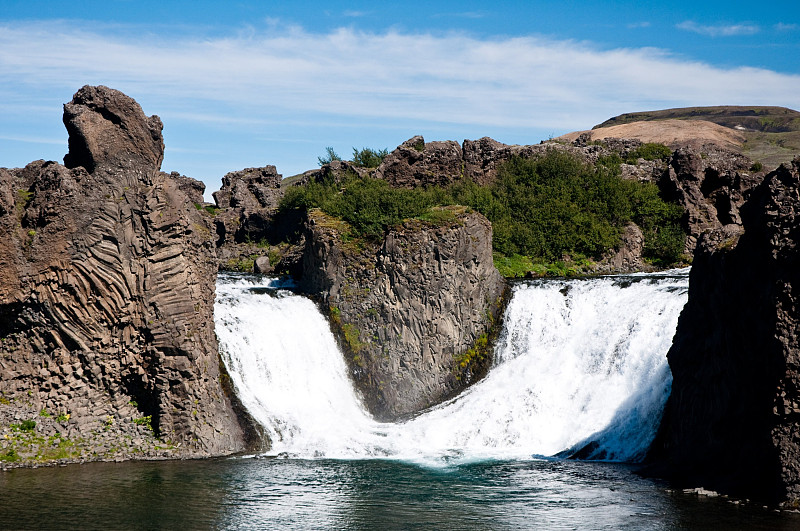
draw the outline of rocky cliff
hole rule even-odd
[[[800,502],[800,333],[800,304],[798,300],[800,277],[800,157],[768,174],[740,209],[741,225],[731,224],[704,234],[699,241],[692,268],[688,302],[680,317],[674,343],[668,354],[674,382],[660,433],[652,452],[668,477],[688,486],[701,486],[749,498],[794,504]]]
[[[701,234],[731,224],[741,224],[740,209],[752,190],[763,178],[765,172],[751,171],[752,161],[737,152],[708,145],[700,149],[680,148],[675,151],[665,171],[661,174],[658,183],[665,198],[677,201],[685,210],[683,223],[687,234],[686,253],[692,253]]]
[[[124,437],[160,437],[162,443],[149,445],[155,455],[208,456],[244,450],[247,422],[240,423],[225,390],[213,322],[216,268],[212,242],[199,212],[182,190],[187,182],[159,171],[164,148],[159,117],[146,117],[137,102],[112,88],[85,86],[64,107],[64,122],[69,133],[69,152],[64,163],[38,161],[18,170],[0,170],[0,345],[0,410],[14,411],[11,420],[20,420],[21,411],[40,411],[63,420],[58,433],[74,442],[67,457],[86,459],[129,457],[147,446],[124,449]],[[97,442],[108,429],[117,430],[118,441]]]
[[[346,224],[313,210],[309,215],[302,279],[303,289],[321,300],[341,338],[357,383],[371,412],[381,420],[393,420],[412,414],[454,395],[484,374],[490,361],[489,343],[493,323],[499,322],[504,300],[505,282],[493,266],[491,244],[491,225],[482,215],[458,207],[439,210],[434,221],[409,220],[401,226],[389,230],[381,241],[351,238]]]

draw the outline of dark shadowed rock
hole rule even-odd
[[[245,435],[228,396],[214,332],[213,314],[216,268],[211,240],[200,214],[174,178],[159,171],[163,151],[158,118],[147,118],[132,99],[105,87],[83,87],[65,107],[65,119],[70,135],[69,168],[53,162],[37,161],[20,170],[0,171],[0,233],[0,390],[10,401],[22,400],[49,411],[69,413],[75,437],[85,437],[107,425],[134,426],[134,420],[149,417],[156,434],[175,445],[169,455],[199,456],[231,453],[245,448]]]
[[[796,503],[800,496],[800,298],[800,158],[769,173],[740,210],[741,225],[727,225],[700,236],[690,278],[689,300],[680,317],[674,341],[668,357],[673,376],[672,391],[659,435],[652,452],[662,466],[662,473],[685,486],[699,486],[763,501]]]
[[[280,187],[282,176],[278,174],[274,165],[257,168],[250,168],[226,174],[222,180],[222,188],[213,194],[217,207],[224,210],[215,221],[217,225],[217,234],[221,237],[220,246],[229,243],[240,243],[250,239],[258,239],[258,235],[265,233],[268,229],[282,194]]]
[[[343,242],[341,236],[347,229],[345,224],[316,211],[310,212],[302,284],[306,291],[320,298],[341,338],[357,383],[371,412],[381,420],[396,419],[419,411],[452,396],[484,374],[490,362],[490,353],[482,351],[471,358],[464,353],[475,345],[481,335],[490,333],[490,323],[500,321],[505,283],[493,265],[491,246],[491,225],[482,215],[451,207],[452,220],[434,225],[412,220],[388,232],[382,242],[354,241]]]

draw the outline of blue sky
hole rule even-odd
[[[460,140],[490,136],[506,143],[529,144],[573,130],[586,129],[612,116],[626,112],[699,105],[779,105],[800,110],[800,2],[721,2],[479,2],[467,0],[385,5],[374,2],[243,2],[116,0],[72,2],[2,0],[0,20],[0,166],[18,167],[38,158],[61,160],[67,149],[66,132],[61,122],[61,107],[83,84],[105,84],[136,98],[146,113],[162,117],[166,147],[163,170],[180,172],[207,182],[208,193],[217,189],[225,172],[273,163],[285,177],[314,167],[328,145],[347,158],[355,147],[392,148],[417,133],[429,140]]]

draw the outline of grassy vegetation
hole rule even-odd
[[[375,237],[383,234],[387,227],[397,225],[406,219],[418,217],[437,204],[434,193],[423,189],[410,190],[393,188],[385,181],[368,177],[361,177],[350,174],[340,184],[331,179],[321,182],[312,182],[303,187],[295,187],[287,190],[279,205],[279,210],[319,208],[327,214],[341,219],[347,222],[357,236]]]
[[[645,235],[645,258],[661,266],[680,260],[684,236],[679,224],[682,207],[661,200],[656,185],[621,179],[619,165],[623,162],[619,156],[608,158],[593,166],[566,152],[552,150],[536,159],[513,158],[499,168],[496,182],[490,186],[482,186],[465,179],[446,187],[419,188],[410,190],[393,188],[383,180],[351,175],[339,182],[328,180],[289,189],[279,205],[282,210],[316,208],[347,223],[355,237],[379,237],[389,228],[411,218],[437,223],[454,221],[454,210],[434,207],[462,205],[480,212],[492,222],[496,262],[503,273],[511,277],[523,270],[532,271],[539,269],[550,274],[568,273],[583,261],[600,256],[619,243],[622,229],[630,222],[636,223]],[[645,144],[631,156],[652,160],[668,156],[668,149],[658,144]]]
[[[204,212],[212,217],[216,216],[219,210],[216,206],[210,205],[205,205],[198,203],[194,203],[195,208],[200,211]]]
[[[249,273],[253,272],[255,261],[260,255],[254,254],[246,257],[234,258],[228,259],[223,265],[223,270],[232,271]]]
[[[488,334],[483,333],[476,341],[472,348],[469,349],[460,355],[455,357],[454,360],[458,367],[462,368],[466,368],[486,359],[489,352],[489,341]]]
[[[629,154],[626,160],[627,163],[634,164],[641,158],[642,159],[651,161],[656,160],[668,160],[672,153],[669,147],[659,143],[644,143]]]
[[[772,169],[784,162],[792,160],[800,150],[800,112],[782,107],[715,106],[717,107],[693,107],[624,114],[610,119],[594,127],[593,129],[642,121],[655,121],[668,119],[703,120],[736,130],[745,139],[742,149],[743,154],[760,163],[767,169]]]

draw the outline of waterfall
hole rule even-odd
[[[670,389],[671,377],[665,357],[688,293],[688,274],[685,270],[659,275],[636,275],[574,280],[535,280],[516,284],[504,318],[504,326],[496,348],[495,363],[488,375],[461,395],[401,423],[378,423],[365,411],[348,376],[348,370],[325,318],[313,302],[288,290],[278,280],[254,276],[219,275],[215,315],[220,350],[242,402],[266,430],[273,444],[270,454],[304,458],[324,457],[345,459],[383,457],[422,461],[502,459],[562,455],[576,451],[583,457],[627,462],[641,457],[654,437]]]

